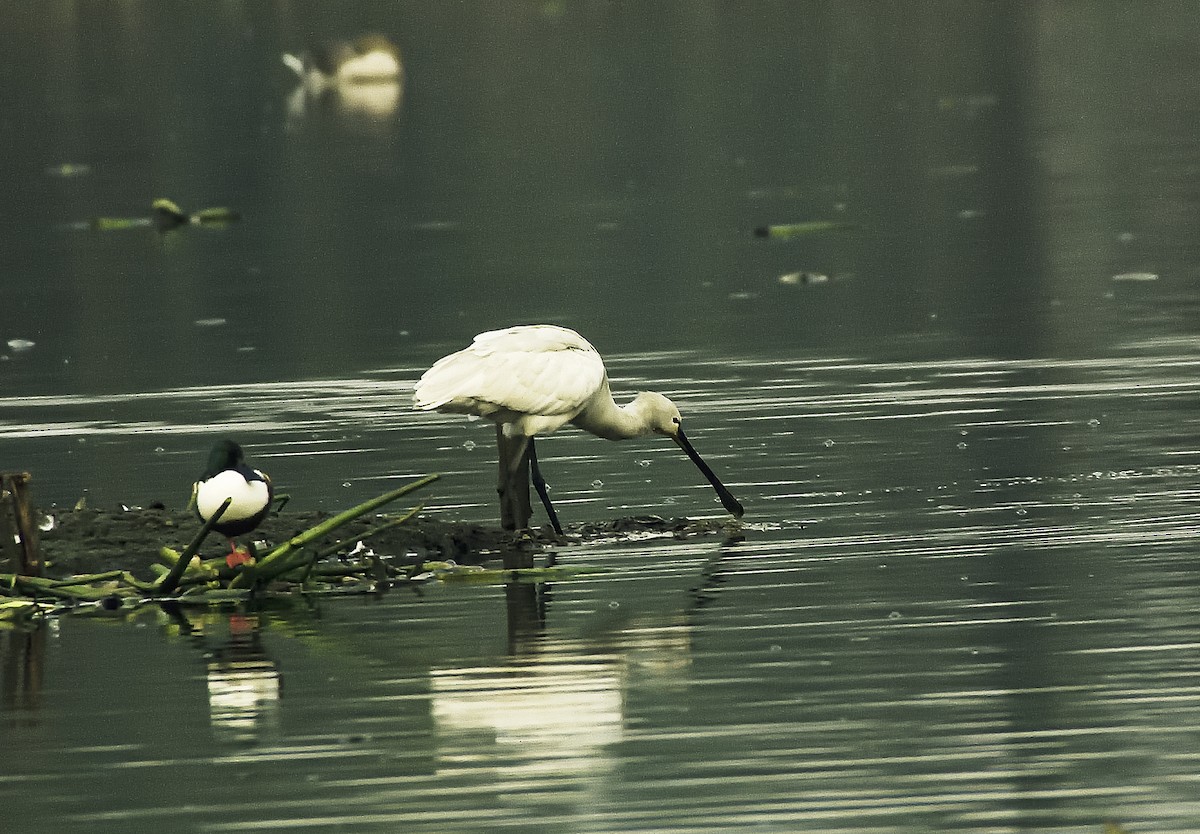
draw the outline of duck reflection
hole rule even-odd
[[[259,623],[257,615],[234,614],[229,616],[229,640],[209,652],[207,667],[207,685],[209,700],[210,718],[215,734],[231,741],[261,740],[279,736],[281,677],[275,661],[266,654],[261,645]]]
[[[282,60],[296,75],[298,83],[288,98],[288,116],[298,119],[304,116],[311,103],[320,100],[330,100],[343,114],[374,119],[384,119],[397,113],[402,102],[405,76],[404,67],[400,50],[386,37],[376,34],[368,34],[351,41],[332,41],[296,55],[285,54]]]
[[[190,619],[177,610],[168,612],[184,634],[203,651],[206,659],[206,677],[210,720],[215,736],[220,740],[231,742],[263,741],[276,739],[280,733],[281,676],[277,664],[266,652],[261,643],[261,625],[258,614],[207,612]],[[222,637],[214,639],[210,635],[223,632]]]

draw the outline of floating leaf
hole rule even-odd
[[[96,217],[87,222],[89,230],[106,232],[111,231],[120,231],[138,228],[145,228],[151,226],[151,220],[147,218],[124,218]]]
[[[222,207],[215,207],[200,210],[191,215],[191,222],[198,225],[221,226],[228,225],[241,219],[240,213],[233,209]]]
[[[846,221],[820,220],[786,224],[777,224],[758,227],[753,231],[756,237],[783,239],[800,236],[855,228],[858,224]]]
[[[45,170],[46,175],[66,178],[83,176],[91,173],[92,169],[90,165],[79,163],[63,163],[58,165],[48,166]]]

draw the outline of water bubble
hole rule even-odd
[[[469,440],[464,441],[462,445],[463,448],[469,451],[475,449],[477,444],[473,440],[467,439]]]
[[[778,644],[773,644],[769,646],[769,651],[775,653],[773,652],[778,652],[782,651],[782,646]]]
[[[608,604],[608,608],[614,610],[620,607],[620,603],[617,601],[610,601]]]
[[[827,439],[823,441],[823,445],[827,448],[833,447],[836,443],[831,439]]]
[[[157,454],[161,454],[165,452],[165,448],[161,446],[156,446],[153,451]]]
[[[893,620],[897,620],[902,618],[901,613],[897,611],[893,611],[888,614],[888,619]]]
[[[1019,516],[1024,516],[1028,515],[1028,510],[1023,507],[1016,509],[1016,514]]]
[[[39,520],[38,525],[38,529],[43,532],[47,532],[53,530],[56,525],[56,520],[53,515],[43,514]]]
[[[1087,425],[1090,427],[1099,427],[1100,423],[1099,419],[1095,418],[1087,420]]]
[[[651,465],[651,461],[647,459],[640,459],[634,462],[640,467],[647,467]]]
[[[968,448],[968,444],[965,442],[960,441],[960,442],[956,444],[956,448],[960,450],[964,450],[964,449]]]
[[[597,489],[603,487],[603,482],[598,479],[591,481],[592,488]]]
[[[352,482],[347,481],[342,483],[342,487],[345,488],[349,488],[352,486]]]

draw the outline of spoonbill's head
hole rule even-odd
[[[651,432],[674,438],[681,432],[681,416],[678,409],[671,400],[660,394],[653,392],[640,392],[634,400],[635,407],[640,414],[647,427]]]
[[[678,408],[665,396],[652,392],[642,392],[635,399],[635,403],[642,414],[648,427],[655,433],[668,436],[684,451],[713,487],[725,509],[737,518],[743,517],[744,509],[692,446],[682,428],[682,419]]]

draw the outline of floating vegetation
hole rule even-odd
[[[22,624],[70,613],[133,613],[148,605],[217,606],[250,601],[280,604],[306,597],[376,594],[404,587],[415,589],[434,583],[548,582],[608,568],[576,565],[533,566],[534,556],[576,546],[723,536],[728,540],[745,535],[742,523],[725,517],[697,519],[639,516],[570,525],[562,536],[548,527],[514,532],[423,517],[420,505],[394,517],[380,516],[375,510],[436,480],[435,474],[392,491],[332,517],[313,512],[270,516],[257,531],[280,545],[260,546],[254,562],[230,568],[223,555],[206,559],[199,551],[207,531],[203,525],[182,551],[163,545],[197,522],[193,513],[153,507],[105,511],[80,507],[58,513],[40,540],[46,578],[0,572],[0,622]]]
[[[845,230],[858,227],[857,223],[846,221],[824,220],[815,220],[803,222],[786,224],[777,224],[761,226],[754,229],[754,235],[757,237],[777,239],[788,239],[801,236]]]
[[[85,176],[92,172],[91,166],[83,163],[64,163],[56,165],[47,166],[44,173],[49,176],[64,178],[69,178]]]
[[[420,504],[398,518],[386,520],[348,541],[321,542],[337,529],[435,481],[439,475],[430,475],[364,502],[291,537],[258,558],[230,567],[223,558],[203,560],[196,553],[231,501],[227,500],[200,528],[182,553],[165,546],[160,548],[159,561],[150,566],[155,579],[144,579],[123,568],[54,578],[0,572],[0,620],[26,620],[83,608],[114,610],[170,600],[178,604],[211,605],[271,595],[327,591],[335,587],[344,593],[350,585],[358,592],[377,591],[396,581],[414,581],[416,575],[453,572],[455,566],[445,563],[430,567],[419,558],[404,566],[389,564],[360,543],[387,529],[406,524],[424,508]],[[348,550],[358,557],[324,565],[322,560]]]
[[[206,208],[190,213],[184,211],[174,202],[164,197],[153,201],[149,215],[138,217],[96,217],[68,224],[68,228],[84,231],[108,232],[152,228],[160,232],[166,232],[187,225],[221,228],[227,227],[241,219],[239,211],[225,207]]]
[[[225,207],[208,208],[189,214],[180,209],[178,205],[166,198],[158,198],[152,205],[151,221],[158,231],[163,232],[183,225],[226,226],[240,219],[240,213]]]

